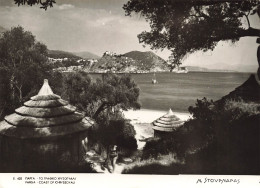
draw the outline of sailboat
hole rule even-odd
[[[152,80],[152,84],[157,84],[158,82],[156,79],[155,73],[154,72]]]

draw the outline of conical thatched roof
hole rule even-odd
[[[90,127],[95,123],[89,118],[84,116],[80,113],[76,112],[76,108],[68,104],[68,102],[61,99],[60,96],[54,94],[51,89],[48,83],[48,80],[44,80],[44,83],[38,94],[38,95],[31,97],[31,100],[25,102],[23,106],[15,110],[15,113],[9,115],[4,118],[4,121],[0,122],[0,134],[10,136],[21,138],[37,138],[42,137],[61,136],[83,131]]]
[[[171,109],[169,109],[168,113],[159,118],[152,123],[153,125],[153,129],[158,131],[167,132],[171,132],[175,131],[178,127],[182,126],[184,122],[180,120],[177,116],[174,115]]]

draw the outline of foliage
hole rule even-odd
[[[160,140],[156,140],[147,144],[144,149],[144,159],[155,158],[161,155],[167,155],[167,153],[175,153],[177,158],[186,160],[185,167],[180,167],[180,171],[186,169],[184,173],[217,174],[259,174],[260,170],[258,165],[260,156],[259,155],[260,148],[259,141],[259,136],[260,106],[258,103],[248,102],[241,100],[228,100],[215,102],[209,101],[205,98],[198,101],[195,107],[192,108],[193,116],[194,118],[185,123],[184,126],[168,137]],[[172,171],[170,166],[163,168],[166,170]],[[209,117],[205,117],[207,113]]]
[[[122,76],[114,74],[102,74],[102,79],[98,78],[95,83],[94,89],[95,87],[95,89],[94,93],[97,98],[97,103],[100,104],[98,108],[93,116],[96,119],[100,114],[102,112],[106,111],[107,115],[112,113],[116,114],[120,113],[120,110],[126,110],[131,108],[135,109],[139,109],[140,105],[138,101],[139,93],[139,89],[134,81],[135,80],[132,80],[130,75],[122,75]]]
[[[175,154],[169,153],[170,154],[162,155],[158,155],[157,159],[151,158],[143,160],[136,161],[133,163],[125,167],[122,173],[125,174],[179,174],[183,173],[182,174],[186,172],[185,167],[180,161],[176,160],[176,158]]]
[[[240,98],[236,99],[228,99],[217,101],[218,102],[209,101],[205,98],[201,99],[203,100],[197,100],[197,102],[194,107],[189,107],[189,110],[195,120],[199,120],[207,122],[225,120],[229,120],[229,122],[233,122],[244,117],[245,116],[250,116],[259,114],[260,106],[258,103],[252,102],[246,102]]]
[[[93,132],[93,138],[100,142],[107,148],[111,145],[116,145],[121,149],[125,149],[131,151],[135,151],[137,148],[137,142],[135,138],[136,133],[133,126],[126,120],[122,119],[119,119],[115,120],[110,120],[108,124],[106,125],[99,125]]]
[[[130,75],[122,75],[122,76],[114,74],[103,74],[101,79],[97,78],[95,82],[89,77],[87,73],[83,72],[75,72],[73,73],[69,73],[65,76],[64,83],[64,87],[65,89],[63,93],[64,98],[70,101],[70,103],[77,106],[79,110],[84,111],[87,115],[92,116],[95,120],[102,113],[106,113],[106,116],[110,114],[116,114],[120,113],[120,110],[126,110],[132,108],[137,109],[141,107],[138,101],[139,93],[139,89],[136,84],[131,78]]]
[[[77,106],[77,107],[80,111],[84,111],[89,114],[87,115],[92,115],[90,114],[94,112],[88,112],[87,110],[89,105],[94,101],[96,97],[92,91],[93,90],[94,90],[92,81],[88,74],[84,72],[70,72],[72,73],[68,73],[64,74],[63,83],[63,91],[61,94],[62,97],[70,102],[70,104]]]
[[[13,28],[9,31],[4,32],[0,39],[0,95],[0,112],[2,117],[7,114],[10,113],[24,101],[28,95],[34,93],[42,84],[44,78],[50,78],[50,80],[54,77],[54,73],[51,70],[51,66],[47,64],[47,56],[46,58],[47,51],[47,47],[43,44],[37,42],[31,32],[25,31],[22,27],[18,26]]]
[[[147,159],[151,158],[156,159],[159,157],[157,156],[169,154],[172,151],[176,151],[176,146],[171,136],[166,139],[154,139],[147,142],[143,150],[142,160],[143,159]]]
[[[152,158],[156,158],[160,155],[164,155],[170,152],[176,153],[179,158],[183,158],[187,152],[192,152],[197,149],[204,146],[210,141],[212,137],[213,131],[212,125],[214,120],[213,116],[215,113],[213,109],[214,105],[213,101],[208,101],[205,97],[201,100],[197,100],[195,107],[189,107],[189,110],[192,115],[194,119],[188,120],[190,121],[185,122],[184,126],[178,130],[161,139],[155,139],[145,144],[143,156],[144,159],[152,157]]]
[[[47,10],[48,7],[53,7],[53,4],[56,3],[55,0],[13,0],[16,2],[14,3],[18,5],[18,6],[22,5],[26,5],[26,4],[31,6],[36,4],[40,4],[41,6],[40,8]]]
[[[62,94],[63,98],[69,100],[71,104],[77,106],[79,110],[84,111],[89,116],[93,117],[98,124],[95,128],[92,135],[94,139],[102,144],[106,148],[110,145],[115,144],[122,148],[130,150],[136,150],[137,146],[135,135],[135,131],[132,125],[124,120],[121,111],[131,108],[139,108],[140,104],[138,103],[139,89],[129,75],[123,75],[121,76],[113,74],[106,74],[102,75],[102,78],[98,78],[94,81],[86,72],[77,72],[75,73],[69,73],[64,76],[64,91]]]
[[[260,129],[259,125],[260,117],[259,112],[258,115],[253,115],[242,117],[232,122],[227,123],[219,124],[219,128],[216,132],[214,139],[208,146],[203,148],[199,151],[192,155],[188,155],[186,159],[187,165],[197,173],[201,173],[228,174],[260,174],[259,163],[259,153],[260,149],[259,138],[259,133]],[[195,164],[200,164],[199,166]]]
[[[211,120],[212,114],[213,116],[213,112],[212,110],[214,106],[214,104],[212,100],[210,101],[208,101],[205,97],[201,100],[197,99],[197,102],[195,107],[191,106],[188,109],[191,114],[192,114],[194,118],[201,120],[207,120],[205,121]]]
[[[233,42],[238,41],[240,37],[251,36],[260,36],[260,30],[250,27],[249,15],[260,14],[260,5],[259,1],[255,0],[234,1],[228,0],[219,1],[197,0],[187,0],[183,1],[177,0],[142,0],[129,0],[123,7],[127,15],[129,16],[133,13],[139,13],[150,23],[151,31],[145,31],[138,35],[139,42],[149,45],[151,45],[152,49],[168,49],[172,51],[171,65],[179,65],[181,60],[188,54],[201,50],[205,51],[214,49],[218,42],[227,40]],[[248,27],[246,30],[242,23],[244,17],[248,22]]]

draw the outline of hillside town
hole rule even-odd
[[[146,54],[142,57],[138,59],[126,56],[128,54],[117,54],[113,52],[109,51],[105,51],[102,57],[98,59],[86,59],[78,57],[77,59],[68,57],[58,58],[49,57],[48,59],[50,63],[54,65],[59,65],[54,70],[63,72],[84,71],[90,73],[109,73],[107,72],[114,73],[141,73],[168,72],[171,70],[167,66],[167,62],[163,60],[152,52],[141,52]],[[185,67],[177,67],[171,71],[171,72],[176,73],[188,73],[188,69]],[[145,62],[147,58],[147,54],[149,55],[148,57],[150,60],[150,66]]]

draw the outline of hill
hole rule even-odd
[[[94,63],[89,67],[85,67],[86,72],[87,71],[96,72],[105,72],[110,71],[108,72],[123,73],[139,73],[158,72],[162,72],[169,71],[165,64],[165,62],[163,59],[156,55],[152,52],[144,52],[134,51],[122,55],[118,55],[114,53],[110,52],[105,52],[103,56],[98,61]]]
[[[126,57],[122,55],[108,54],[104,54],[98,61],[90,65],[90,68],[89,66],[87,70],[86,66],[85,68],[87,71],[96,72],[108,72],[106,71],[113,72],[134,72],[138,69],[137,68],[135,65],[135,61],[130,58]]]
[[[90,52],[84,51],[82,52],[73,52],[74,55],[81,57],[84,59],[100,59],[100,56],[97,55]]]
[[[125,53],[124,56],[131,58],[136,61],[136,66],[140,68],[139,69],[143,70],[152,71],[164,71],[169,69],[166,66],[166,61],[152,52],[150,51],[146,52],[134,51],[130,51],[132,52]]]
[[[260,102],[260,82],[257,75],[256,74],[252,74],[245,82],[227,95],[220,100],[216,102],[223,102],[228,99],[229,100],[236,100],[241,99],[246,102],[254,102],[259,104]]]
[[[62,58],[77,59],[81,59],[81,57],[77,56],[72,53],[59,50],[48,50],[48,56],[51,58],[56,58],[54,59]]]

